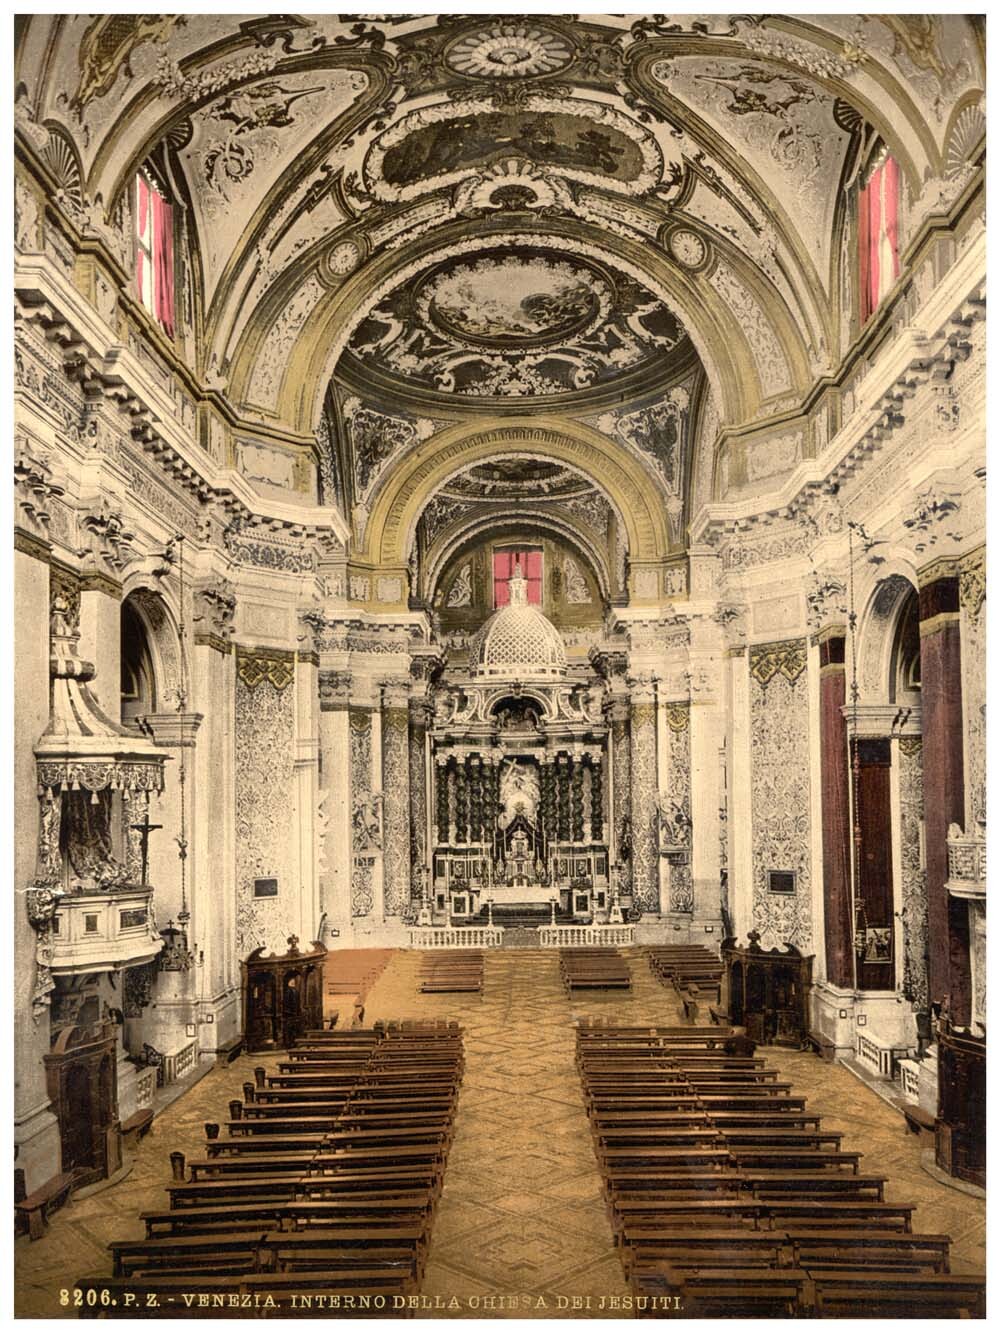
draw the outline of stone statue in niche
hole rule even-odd
[[[499,828],[505,829],[518,814],[522,815],[533,824],[540,799],[540,789],[538,777],[533,768],[514,759],[510,759],[501,771],[500,782],[500,799],[503,809],[498,819]]]

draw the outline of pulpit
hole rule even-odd
[[[725,971],[722,1001],[733,1024],[745,1027],[749,1037],[759,1044],[775,1044],[802,1048],[807,1044],[813,956],[804,956],[790,943],[783,949],[761,949],[759,932],[750,931],[747,946],[739,946],[732,937],[723,941],[721,951]]]
[[[322,988],[325,948],[316,941],[306,954],[299,950],[297,937],[291,936],[288,941],[289,951],[284,955],[265,954],[263,946],[252,953],[243,964],[244,1030],[247,1051],[288,1048],[308,1029],[322,1027],[323,1013]]]

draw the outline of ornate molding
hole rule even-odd
[[[28,535],[38,541],[47,541],[51,517],[50,502],[52,498],[62,496],[65,490],[53,480],[49,452],[20,435],[15,441],[14,460],[14,482],[18,525]]]
[[[112,504],[107,497],[102,496],[96,508],[84,513],[80,519],[80,527],[88,536],[88,543],[79,549],[78,554],[81,559],[89,559],[97,564],[97,573],[110,572],[113,578],[119,578],[129,565],[141,558],[135,547],[136,534],[129,528],[121,508]],[[100,565],[105,565],[108,570],[102,571]]]
[[[32,994],[32,1005],[33,1019],[37,1023],[48,1010],[49,996],[56,988],[52,978],[53,946],[52,925],[63,891],[56,886],[47,884],[39,885],[35,884],[26,890],[25,899],[26,912],[29,923],[36,933],[35,975]]]
[[[807,658],[807,648],[804,640],[791,640],[782,642],[752,646],[750,650],[750,674],[764,688],[778,673],[793,684],[806,668]]]
[[[270,683],[276,691],[282,691],[294,681],[295,669],[294,653],[287,650],[258,648],[249,650],[238,646],[236,659],[238,676],[249,690],[253,690],[264,681]]]
[[[981,548],[967,556],[962,565],[959,577],[960,603],[962,608],[972,620],[978,621],[986,598],[986,575],[985,548]]]
[[[230,641],[233,635],[236,604],[235,586],[227,578],[198,583],[194,590],[194,608],[192,617],[195,627],[195,644],[203,643],[225,652],[230,651]]]

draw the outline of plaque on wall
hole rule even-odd
[[[254,894],[255,898],[277,897],[278,893],[278,882],[277,878],[262,878],[254,880]]]

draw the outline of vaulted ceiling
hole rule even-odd
[[[833,372],[844,349],[844,190],[865,147],[880,135],[901,164],[911,217],[927,182],[954,171],[981,132],[984,61],[980,27],[962,16],[608,16],[511,18],[446,16],[34,16],[17,30],[18,121],[54,156],[91,227],[113,236],[135,167],[159,146],[187,220],[191,243],[195,371],[247,417],[305,438],[324,428],[334,441],[327,482],[347,505],[363,500],[384,459],[359,478],[351,422],[376,410],[419,438],[463,419],[545,413],[573,416],[640,451],[665,495],[682,495],[691,460],[666,456],[665,426],[711,396],[715,427],[795,410],[818,377]]]

